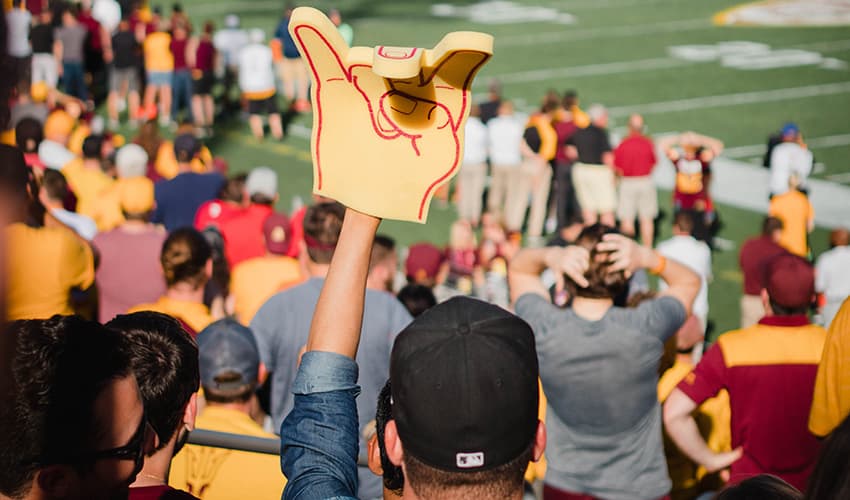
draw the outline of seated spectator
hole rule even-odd
[[[246,260],[235,266],[231,277],[230,290],[234,300],[234,311],[239,321],[245,325],[250,324],[255,314],[268,299],[278,292],[303,281],[301,265],[298,261],[286,255],[291,244],[289,222],[285,215],[273,213],[265,219],[262,228],[262,233],[266,249],[266,255]]]
[[[263,226],[265,219],[274,212],[274,206],[278,199],[278,178],[276,173],[268,167],[257,167],[250,172],[245,183],[245,198],[250,202],[244,209],[234,213],[229,217],[221,220],[219,226],[225,242],[225,255],[231,268],[248,259],[263,256],[266,252],[266,247],[263,240]]]
[[[664,344],[684,323],[700,285],[700,278],[688,268],[597,223],[585,229],[573,246],[522,250],[509,264],[509,283],[517,314],[529,321],[534,331],[540,364],[540,378],[548,403],[546,415],[549,440],[543,498],[568,498],[572,495],[595,497],[657,499],[667,495],[671,487],[661,440],[661,410],[657,399],[658,363]],[[613,302],[627,287],[627,276],[639,269],[649,269],[670,284],[666,291],[632,309],[617,307]],[[566,310],[549,303],[550,292],[539,277],[548,267],[564,282],[573,301]]]
[[[178,162],[179,174],[170,180],[158,182],[155,188],[156,209],[152,218],[153,223],[162,223],[169,232],[178,228],[191,226],[198,208],[205,202],[216,198],[225,182],[224,177],[220,174],[213,172],[201,174],[193,171],[192,162],[200,150],[201,144],[193,135],[185,134],[174,138],[174,152]]]
[[[810,264],[800,257],[784,254],[773,258],[765,265],[762,298],[766,314],[757,325],[721,335],[692,372],[673,391],[665,404],[664,421],[668,434],[684,453],[711,472],[730,467],[730,483],[735,484],[756,474],[774,474],[799,489],[804,489],[820,448],[819,442],[808,430],[809,411],[811,407],[818,363],[821,359],[826,333],[822,327],[810,324],[806,313],[814,295],[814,273]],[[730,395],[732,452],[716,453],[708,448],[693,422],[692,412],[702,402],[718,393],[725,388]]]
[[[10,146],[0,144],[0,195],[6,204],[8,223],[5,229],[6,245],[6,317],[11,320],[22,319],[49,318],[55,314],[72,314],[71,293],[73,289],[87,289],[94,282],[94,264],[92,251],[88,244],[67,227],[37,227],[27,224],[30,206],[33,201],[29,184],[29,170],[20,151]]]
[[[733,486],[728,487],[713,498],[716,500],[756,500],[760,499],[769,500],[803,500],[803,495],[798,490],[780,478],[769,474],[761,474],[745,480]]]
[[[0,494],[3,498],[58,500],[71,498],[101,500],[126,498],[128,485],[135,480],[143,464],[144,454],[154,449],[155,437],[147,421],[134,374],[130,368],[129,353],[118,333],[75,316],[65,317],[56,316],[48,320],[14,321],[3,334],[0,364],[0,454]]]
[[[843,304],[830,326],[825,343],[823,353],[819,363],[808,425],[810,431],[817,436],[826,436],[831,433],[836,426],[850,414],[850,370],[848,370],[848,350],[850,350],[850,297]]]
[[[38,198],[42,205],[48,210],[51,215],[76,232],[79,236],[88,241],[92,240],[97,233],[97,226],[91,217],[66,210],[64,204],[69,188],[64,176],[58,170],[47,169],[43,175]]]
[[[172,500],[197,498],[187,493],[169,487],[166,480],[172,459],[182,448],[195,426],[195,416],[197,412],[196,393],[199,387],[198,348],[194,340],[175,319],[160,313],[148,312],[120,315],[105,325],[120,333],[130,353],[130,365],[139,383],[139,391],[145,406],[147,418],[158,438],[156,447],[146,454],[143,466],[136,480],[130,487],[129,500],[167,499]]]
[[[93,218],[97,215],[99,202],[104,192],[113,185],[114,180],[104,172],[101,153],[103,145],[103,136],[92,136],[87,137],[83,144],[83,156],[67,164],[62,170],[69,185],[78,199],[77,212]]]
[[[232,319],[223,319],[212,324],[198,334],[197,338],[200,357],[201,386],[207,403],[197,416],[196,428],[263,438],[276,438],[274,434],[266,433],[256,420],[263,415],[257,403],[255,392],[259,386],[262,367],[252,332]],[[170,485],[201,496],[206,500],[228,500],[236,498],[248,498],[260,500],[279,500],[286,480],[280,473],[278,457],[240,451],[194,445],[188,445],[173,459],[169,479]]]
[[[409,284],[400,290],[397,296],[399,300],[405,307],[412,317],[416,318],[429,309],[437,304],[436,299],[432,290],[426,286],[414,284]]]
[[[850,296],[850,230],[843,228],[832,230],[830,237],[830,249],[819,256],[816,265],[816,291],[824,296],[825,302],[821,310],[824,326],[828,328],[844,300]]]
[[[780,239],[779,244],[788,251],[803,258],[808,258],[810,253],[808,234],[814,230],[815,224],[815,211],[808,197],[797,189],[797,178],[792,176],[790,183],[791,189],[780,195],[776,195],[771,198],[768,214],[782,221],[783,229]]]
[[[848,498],[850,494],[850,477],[847,473],[847,465],[850,461],[850,418],[845,418],[843,422],[835,429],[825,441],[817,464],[810,478],[805,498],[809,500],[827,500]]]
[[[194,226],[197,230],[202,231],[209,226],[214,226],[220,228],[220,223],[241,212],[245,205],[245,185],[247,178],[247,174],[242,173],[228,178],[217,199],[208,201],[201,205],[195,215]]]
[[[189,327],[193,335],[205,328],[214,320],[208,308],[203,302],[204,288],[212,273],[212,252],[209,244],[200,233],[190,228],[181,228],[169,234],[163,245],[160,260],[167,290],[155,303],[141,304],[131,308],[128,312],[149,311],[159,312],[173,316]]]
[[[154,205],[153,186],[147,178],[131,178],[118,181],[117,185],[123,188],[118,191],[120,211],[125,222],[110,231],[99,233],[92,242],[99,254],[99,264],[96,275],[99,304],[99,320],[103,323],[128,310],[135,305],[154,301],[167,292],[159,257],[166,235],[162,227],[148,223]],[[122,147],[117,162],[122,165],[125,151]]]

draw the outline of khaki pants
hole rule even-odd
[[[743,294],[740,300],[741,314],[741,328],[745,328],[757,324],[764,315],[764,306],[760,295],[751,295]]]
[[[278,73],[283,86],[284,94],[288,100],[296,99],[301,100],[307,100],[308,81],[307,68],[302,58],[288,58],[284,57],[278,64]]]
[[[482,200],[486,175],[486,164],[482,163],[476,164],[463,164],[458,175],[458,188],[460,192],[458,204],[458,211],[460,219],[476,222],[480,220],[482,209]]]
[[[572,169],[572,178],[577,197],[582,210],[601,214],[610,213],[614,214],[617,204],[614,173],[611,168],[605,165],[599,165],[576,163]]]
[[[514,181],[510,187],[505,217],[505,224],[510,231],[521,231],[530,202],[531,206],[528,225],[528,235],[534,237],[541,236],[546,217],[548,196],[551,184],[552,171],[548,164],[534,161],[524,161]]]
[[[487,207],[489,212],[499,216],[503,215],[507,210],[506,205],[509,199],[508,192],[511,187],[515,182],[520,170],[520,165],[506,165],[492,164],[491,182],[487,200]]]

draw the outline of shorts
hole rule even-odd
[[[623,177],[620,181],[617,215],[619,220],[624,221],[633,221],[636,216],[642,219],[654,219],[658,213],[658,205],[656,189],[651,176],[641,176],[637,177]]]
[[[173,72],[169,71],[147,71],[147,84],[157,86],[162,86],[166,85],[171,86],[173,78]]]
[[[139,84],[138,71],[136,67],[119,68],[111,67],[109,74],[109,89],[113,92],[121,92],[126,85],[127,92],[139,92]]]
[[[248,112],[250,115],[271,114],[278,114],[279,111],[275,94],[270,97],[256,100],[248,99]]]
[[[42,82],[46,83],[49,88],[56,88],[58,81],[58,71],[56,61],[53,55],[49,53],[35,53],[32,57],[31,78],[33,83]]]
[[[212,88],[215,82],[215,77],[213,71],[205,71],[196,76],[194,71],[193,73],[193,95],[208,95],[212,93]]]
[[[572,179],[577,198],[582,210],[597,213],[613,213],[617,206],[616,192],[613,171],[609,166],[577,163],[572,167]]]

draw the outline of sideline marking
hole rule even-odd
[[[698,64],[695,62],[674,58],[667,57],[663,58],[656,58],[615,62],[556,68],[533,70],[489,76],[504,84],[511,84],[544,81],[553,79],[570,78],[586,76],[606,75],[663,69],[667,69]],[[488,82],[478,81],[473,84],[473,88],[484,88]]]
[[[768,89],[729,94],[699,97],[633,105],[612,107],[608,110],[610,116],[615,117],[627,116],[633,113],[658,114],[687,111],[715,107],[726,107],[750,104],[781,101],[788,99],[795,99],[842,94],[850,92],[850,82],[837,83],[775,89]]]
[[[804,137],[805,142],[810,149],[825,149],[850,145],[850,134],[838,134],[836,135],[825,136],[808,139]],[[733,158],[744,158],[754,156],[763,155],[766,150],[766,143],[758,144],[728,148],[723,151],[722,156]]]
[[[688,19],[690,20],[672,21],[635,25],[613,26],[602,26],[593,28],[566,30],[519,35],[497,37],[496,48],[516,46],[525,46],[568,41],[589,40],[601,38],[614,38],[677,32],[716,29],[709,21],[701,19]]]

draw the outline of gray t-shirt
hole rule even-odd
[[[540,377],[548,403],[546,421],[548,434],[546,454],[548,465],[545,482],[556,488],[612,500],[645,500],[658,498],[667,494],[671,486],[663,450],[660,406],[657,399],[658,365],[665,341],[676,332],[686,319],[684,306],[671,296],[645,302],[635,309],[612,307],[600,320],[590,321],[577,316],[573,310],[555,307],[539,295],[525,294],[517,301],[516,311],[534,330],[540,367]]]
[[[77,24],[72,26],[62,26],[56,29],[54,33],[54,38],[62,43],[63,48],[62,59],[63,62],[81,63],[84,61],[84,48],[88,31],[82,24]]]
[[[254,317],[250,326],[257,340],[261,360],[272,374],[271,412],[277,433],[285,416],[292,410],[294,399],[291,391],[297,368],[298,355],[301,348],[306,345],[313,314],[324,282],[322,278],[312,278],[305,283],[276,294],[263,305]],[[357,400],[360,429],[375,418],[377,399],[380,391],[389,377],[389,364],[392,345],[398,333],[408,325],[412,318],[402,304],[391,294],[367,289],[360,343],[356,360],[359,367],[359,384],[362,390]],[[381,497],[381,480],[367,471],[361,477],[360,498]],[[365,443],[360,438],[360,453],[365,455]]]

